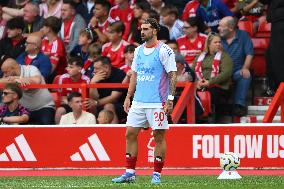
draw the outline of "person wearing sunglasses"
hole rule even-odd
[[[30,114],[30,113],[27,108],[20,104],[19,101],[21,99],[22,95],[22,91],[20,87],[17,84],[13,83],[8,83],[10,84],[6,84],[3,90],[2,95],[2,101],[4,105],[0,106],[0,123],[3,124],[27,124],[29,120]]]

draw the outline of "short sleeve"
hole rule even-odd
[[[140,45],[139,47],[135,48],[133,61],[131,66],[131,70],[135,72],[137,72],[137,58],[139,50],[141,47]]]
[[[160,49],[159,55],[160,59],[160,60],[162,63],[167,73],[171,72],[172,71],[177,71],[176,63],[175,59],[175,55],[173,51],[168,45],[165,44],[164,43]]]

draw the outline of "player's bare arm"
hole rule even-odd
[[[177,78],[176,71],[172,71],[168,73],[169,81],[169,95],[174,96],[176,91],[176,86]],[[173,100],[169,100],[168,98],[165,108],[165,111],[167,115],[171,115],[173,108]]]
[[[130,98],[133,96],[136,89],[137,77],[137,73],[133,71],[131,77],[130,76],[130,81],[128,89],[127,95],[124,102],[124,108],[125,112],[128,112],[130,107]]]

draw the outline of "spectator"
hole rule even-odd
[[[178,53],[179,53],[179,49],[178,44],[176,40],[168,40],[166,43],[173,51],[175,54]]]
[[[236,5],[237,13],[239,13],[241,17],[240,20],[250,20],[253,24],[253,32],[256,33],[258,29],[259,23],[259,17],[262,16],[262,15],[264,11],[264,5],[257,0],[237,0],[237,1]]]
[[[116,5],[111,8],[109,14],[112,19],[117,21],[119,20],[126,24],[131,22],[133,18],[133,10],[130,6],[128,0],[116,0]]]
[[[0,119],[1,124],[24,124],[28,123],[30,115],[29,111],[23,106],[19,103],[19,101],[22,97],[23,93],[21,89],[17,84],[13,83],[10,83],[5,85],[3,90],[2,97],[2,101],[4,104],[4,106],[0,106]]]
[[[62,74],[65,72],[65,68],[67,64],[66,55],[64,44],[64,43],[61,38],[57,35],[61,28],[61,20],[56,17],[52,16],[45,19],[42,30],[41,31],[44,36],[44,38],[42,41],[42,45],[41,49],[44,54],[49,57],[52,67],[52,68],[51,72],[53,76]]]
[[[76,4],[76,12],[81,15],[84,19],[86,23],[90,23],[89,22],[92,17],[93,12],[96,0],[73,0]]]
[[[4,3],[4,7],[2,8],[3,14],[2,16],[5,21],[7,21],[15,17],[22,17],[24,13],[23,14],[24,10],[23,7],[30,1],[28,0],[22,0],[21,2],[19,1],[9,1],[9,3]]]
[[[154,10],[159,14],[160,14],[162,7],[166,6],[164,5],[166,4],[162,1],[164,0],[148,0],[153,10]]]
[[[271,35],[270,42],[267,55],[267,69],[269,81],[269,86],[268,95],[273,95],[274,91],[276,91],[280,83],[284,81],[284,76],[283,72],[284,68],[284,50],[283,46],[284,42],[284,6],[283,1],[275,0],[261,0],[265,3],[268,3],[269,5],[267,17],[267,21],[271,23]]]
[[[63,1],[61,0],[45,0],[39,5],[40,11],[40,16],[41,16],[46,19],[47,18],[51,16],[53,16],[59,18],[61,17],[61,10]]]
[[[72,112],[68,113],[67,114],[62,116],[60,120],[60,125],[64,125],[89,124],[96,124],[96,119],[94,115],[88,112],[82,110],[82,106],[83,102],[82,101],[82,97],[80,93],[76,92],[73,92],[68,95],[68,103],[72,110]]]
[[[88,50],[89,55],[87,61],[84,62],[84,66],[81,71],[81,73],[89,77],[90,78],[94,77],[93,76],[93,71],[94,67],[93,66],[94,60],[98,58],[100,55],[101,57],[102,50],[102,46],[100,44],[95,43],[91,44]]]
[[[54,112],[55,114],[54,105],[55,105],[52,97],[48,89],[29,89],[23,91],[23,96],[19,102],[31,112],[30,117],[30,123],[34,124],[47,125],[54,124]],[[0,79],[0,83],[19,83],[22,87],[30,84],[46,84],[39,70],[35,66],[29,65],[30,66],[24,65],[19,65],[13,58],[7,58],[3,63],[1,67],[4,77]]]
[[[219,32],[222,38],[222,44],[227,53],[229,54],[233,61],[233,69],[232,78],[236,85],[234,92],[234,103],[233,114],[237,116],[245,116],[247,113],[246,100],[246,96],[250,85],[251,79],[251,75],[249,70],[252,62],[253,56],[253,46],[252,41],[247,32],[237,29],[237,20],[232,17],[224,17],[219,24]]]
[[[103,45],[102,50],[102,56],[106,56],[110,58],[112,66],[116,68],[119,68],[124,65],[124,55],[123,55],[125,47],[129,44],[129,43],[122,39],[123,34],[125,30],[125,28],[124,24],[120,21],[116,21],[116,22],[110,24],[108,28],[107,34],[110,41],[110,42]]]
[[[83,62],[87,61],[89,55],[88,50],[88,49],[92,42],[96,40],[94,39],[97,38],[96,34],[89,28],[85,28],[80,31],[79,39],[78,43],[70,53],[70,56],[77,56],[81,58]]]
[[[0,40],[6,36],[6,22],[2,17],[3,11],[2,10],[2,6],[0,3]]]
[[[80,73],[83,66],[83,63],[80,57],[70,57],[69,61],[68,59],[67,73],[60,76],[58,85],[59,84],[79,84],[84,83],[88,84],[90,83],[90,79],[86,76]],[[61,107],[60,107],[56,110],[55,119],[56,124],[58,124],[61,118],[61,116],[72,111],[70,107],[67,102],[67,97],[70,93],[75,92],[81,92],[81,90],[77,88],[64,88],[60,90],[60,94],[62,103]]]
[[[171,5],[166,5],[166,6],[162,8],[161,13],[161,24],[165,26],[169,29],[170,34],[170,38],[171,40],[175,40],[183,35],[183,29],[182,31],[183,23],[182,21],[178,19],[178,9],[175,7]]]
[[[117,88],[116,89],[108,88],[94,88],[90,90],[90,98],[85,102],[86,108],[94,110],[95,108],[99,111],[103,109],[111,111],[114,113],[114,118],[111,124],[119,123],[119,120],[126,118],[126,114],[123,108],[123,102],[125,94],[124,93],[125,90]],[[97,58],[94,62],[94,76],[91,81],[91,84],[100,83],[122,83],[125,77],[125,73],[121,70],[112,66],[110,59],[105,56]]]
[[[126,76],[123,82],[125,83],[129,83],[130,81],[131,76],[133,72],[132,73],[131,66],[133,61],[135,48],[138,47],[132,44],[131,44],[127,46],[126,46],[124,50],[125,63],[124,66],[120,67],[120,69],[124,71],[126,75]]]
[[[201,24],[202,25],[197,17],[190,17],[184,21],[183,27],[183,31],[185,35],[177,39],[177,43],[178,43],[180,53],[185,57],[185,61],[191,66],[196,56],[200,54],[203,50],[205,45],[206,38],[207,36],[206,35],[201,33],[202,28]]]
[[[180,53],[175,53],[175,57],[177,69],[177,82],[180,82],[193,81],[192,75],[190,74],[189,73],[185,68],[187,63],[184,58]]]
[[[23,18],[25,22],[25,28],[23,33],[28,33],[28,34],[39,31],[42,28],[44,19],[39,15],[40,13],[39,5],[37,3],[29,2],[24,6],[24,11]]]
[[[198,0],[200,4],[199,8],[197,10],[197,16],[200,17],[203,22],[214,32],[218,32],[218,26],[221,19],[226,16],[230,16],[234,15],[232,13],[226,5],[220,0]]]
[[[84,28],[86,27],[86,25],[84,19],[78,14],[76,14],[76,12],[75,8],[76,4],[71,0],[63,0],[63,3],[61,11],[62,24],[61,30],[60,32],[60,36],[64,42],[67,53],[70,53],[73,48],[75,47],[78,42],[79,36],[80,31]]]
[[[16,59],[19,64],[24,65],[32,65],[38,68],[45,80],[47,80],[51,72],[52,66],[49,58],[41,52],[41,38],[37,35],[32,34],[30,35],[29,35],[26,41],[26,45],[25,52],[23,53]]]
[[[200,5],[198,0],[192,0],[188,2],[185,7],[183,11],[183,13],[181,19],[184,21],[190,17],[196,17],[196,13],[199,6]]]
[[[141,30],[140,28],[142,21],[142,15],[143,11],[150,10],[151,8],[150,4],[145,0],[141,0],[141,1],[135,3],[133,11],[134,15],[133,20],[129,23],[131,24],[126,24],[126,31],[123,38],[130,42],[130,43],[134,43],[137,45],[141,44],[142,43],[140,31]]]
[[[114,115],[112,111],[106,110],[101,110],[99,113],[97,121],[98,121],[98,124],[111,124],[114,117]]]
[[[103,44],[108,41],[107,35],[105,34],[110,23],[114,22],[116,20],[113,20],[110,16],[109,18],[109,13],[111,6],[108,0],[96,0],[95,8],[94,8],[93,12],[93,16],[90,21],[89,26],[89,27],[94,29],[94,30],[97,34],[100,42]]]
[[[119,68],[122,70],[127,74],[131,69],[131,65],[134,57],[134,53],[136,47],[138,47],[132,44],[128,45],[127,45],[124,50],[125,64],[121,67]]]
[[[193,70],[195,71],[197,78],[197,90],[208,90],[211,95],[211,102],[214,107],[216,111],[216,115],[220,115],[220,111],[221,109],[220,105],[222,100],[226,98],[229,93],[229,87],[231,79],[233,64],[232,60],[226,52],[222,50],[221,42],[221,38],[218,34],[214,33],[210,33],[207,38],[204,52],[201,53],[196,59],[193,64]]]
[[[158,40],[163,41],[161,42],[165,42],[169,40],[170,38],[170,36],[168,28],[164,26],[160,25],[160,30],[158,32],[157,36]],[[142,20],[144,21],[149,18],[155,18],[159,23],[160,19],[160,15],[154,10],[150,9],[151,10],[145,10],[142,15]],[[141,32],[139,32],[140,39],[138,40],[142,42],[141,37]]]
[[[26,40],[23,36],[24,22],[22,18],[20,17],[15,17],[17,18],[13,18],[7,22],[7,36],[1,40],[0,41],[0,58],[1,58],[5,55],[10,57],[12,58],[16,58],[22,53],[25,51],[25,44]]]

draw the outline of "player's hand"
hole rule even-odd
[[[169,116],[171,116],[173,109],[173,101],[171,100],[167,100],[166,105],[165,103],[164,109],[165,113]]]
[[[124,107],[124,110],[127,114],[129,112],[131,101],[130,102],[130,97],[127,96],[125,99],[123,107]]]
[[[249,69],[245,68],[243,68],[240,70],[240,74],[243,78],[247,78],[246,79],[250,77],[250,73]]]

